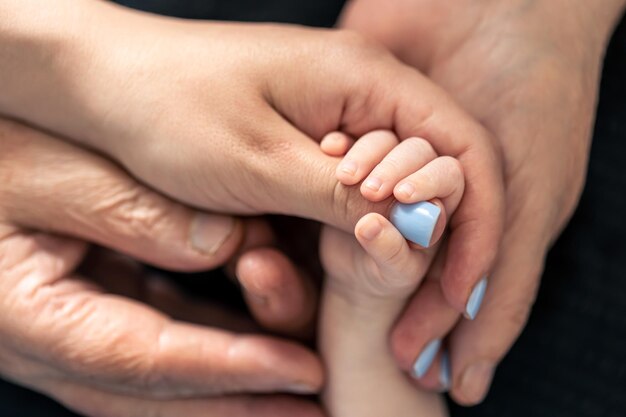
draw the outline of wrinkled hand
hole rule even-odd
[[[23,34],[27,40],[34,31],[36,40],[9,43],[7,48],[26,63],[11,63],[23,71],[8,71],[7,93],[0,97],[0,110],[101,150],[151,187],[190,205],[221,212],[286,214],[312,219],[350,232],[363,214],[373,211],[386,215],[393,200],[388,198],[376,204],[365,201],[356,187],[337,185],[334,174],[339,159],[324,155],[315,141],[338,129],[355,137],[377,129],[393,129],[401,139],[417,136],[427,139],[439,154],[458,158],[467,177],[466,194],[451,223],[450,262],[445,272],[457,285],[449,297],[462,312],[472,287],[492,266],[504,219],[500,163],[491,136],[452,101],[444,91],[413,69],[402,64],[383,48],[353,33],[281,25],[188,21],[150,15],[102,2],[55,1],[59,7],[39,13],[38,29]],[[43,11],[35,0],[10,1],[20,9],[14,14],[26,20],[33,13]],[[47,43],[31,56],[23,47],[37,42],[37,33],[53,30],[57,44]]]
[[[244,237],[242,223],[229,218],[194,212],[142,187],[112,163],[68,144],[12,122],[0,121],[0,373],[3,377],[53,397],[70,408],[89,416],[204,416],[209,415],[258,416],[322,415],[317,406],[290,397],[252,396],[248,394],[284,392],[316,392],[322,384],[321,364],[314,354],[300,345],[268,337],[234,333],[207,325],[233,321],[215,309],[196,305],[193,315],[211,319],[203,325],[177,321],[146,304],[104,291],[109,287],[116,293],[132,294],[139,279],[117,268],[102,270],[103,264],[111,268],[117,262],[106,260],[76,272],[89,248],[80,238],[108,246],[161,267],[183,270],[201,270],[217,266],[232,257]],[[143,296],[166,311],[179,314],[192,305],[148,286]],[[267,237],[246,237],[244,245],[263,246]],[[265,265],[253,248],[246,256],[255,256],[263,269]],[[234,323],[239,330],[250,328],[239,320]],[[275,260],[268,265],[276,265],[275,252],[268,257]],[[247,280],[254,280],[254,274],[247,273]]]
[[[426,285],[416,296],[393,335],[394,349],[402,366],[408,370],[422,347],[430,340],[443,337],[457,323],[448,339],[452,368],[451,395],[462,404],[476,404],[485,396],[497,365],[523,329],[538,288],[546,252],[573,213],[584,182],[599,81],[599,71],[606,43],[623,1],[589,2],[536,1],[487,2],[423,0],[407,0],[395,3],[394,8],[375,0],[357,0],[346,13],[342,25],[363,32],[381,41],[406,62],[424,71],[450,93],[497,137],[503,152],[507,213],[504,239],[498,253],[498,261],[489,278],[489,285],[482,309],[475,321],[457,321],[458,316],[448,307],[438,285]],[[420,382],[427,388],[440,388],[434,371]],[[459,284],[443,277],[444,294]],[[430,275],[435,279],[441,272],[434,270]]]

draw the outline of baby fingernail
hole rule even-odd
[[[439,380],[441,387],[442,392],[446,392],[450,389],[451,385],[451,371],[449,355],[446,350],[442,355],[440,365]]]
[[[413,375],[418,379],[423,377],[427,373],[431,366],[440,348],[441,344],[441,339],[435,339],[428,343],[424,348],[418,357],[413,366]]]
[[[479,362],[468,367],[461,377],[460,390],[465,399],[473,403],[480,403],[486,396],[492,381],[495,369],[495,366],[487,362]]]
[[[487,278],[485,277],[476,284],[476,285],[472,291],[466,305],[465,313],[466,317],[472,320],[476,317],[481,307],[486,290],[487,286]]]
[[[198,213],[192,222],[190,233],[190,244],[195,250],[205,255],[214,255],[228,239],[232,234],[235,228],[235,218],[228,216],[214,215],[203,213]]]
[[[370,178],[365,181],[364,186],[366,188],[370,190],[375,192],[379,191],[382,186],[382,180],[376,177],[372,178]]]
[[[406,239],[423,247],[428,247],[430,243],[436,224],[441,213],[441,209],[436,205],[429,202],[419,202],[410,204],[396,204],[392,209],[390,215],[390,220],[392,223]]]
[[[373,220],[366,223],[362,228],[360,232],[360,235],[367,240],[372,240],[376,238],[380,233],[382,231],[382,227],[379,221]]]
[[[408,183],[404,183],[399,186],[397,190],[397,193],[402,195],[406,198],[409,198],[414,194],[416,190],[415,188],[412,184]]]
[[[337,169],[341,172],[352,176],[356,174],[357,170],[357,164],[353,161],[342,161]]]

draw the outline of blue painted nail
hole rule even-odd
[[[438,352],[441,345],[441,339],[435,339],[428,343],[418,357],[413,366],[413,375],[418,379],[422,377],[427,373],[431,366]]]
[[[430,243],[435,226],[442,210],[436,205],[429,202],[419,202],[411,204],[404,204],[398,203],[392,209],[390,215],[390,221],[400,232],[406,239],[424,247],[428,247]]]
[[[471,294],[466,305],[466,315],[471,321],[475,318],[479,311],[486,291],[487,285],[487,278],[485,277],[479,281],[474,288]]]
[[[439,377],[439,381],[441,386],[442,392],[446,392],[450,389],[451,385],[451,371],[449,355],[445,350],[441,357]]]

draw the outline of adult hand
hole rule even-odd
[[[5,378],[51,396],[72,409],[89,416],[198,416],[202,415],[267,416],[322,415],[317,406],[290,397],[254,396],[249,394],[284,392],[314,393],[322,383],[322,365],[312,352],[296,344],[268,337],[233,333],[221,329],[176,321],[145,304],[105,292],[102,286],[83,278],[94,269],[77,270],[89,246],[80,239],[100,243],[161,267],[188,270],[208,269],[222,263],[234,254],[243,237],[242,224],[234,219],[192,211],[144,188],[110,162],[59,140],[11,122],[0,121],[0,320],[0,372]],[[108,278],[98,269],[97,283],[116,281],[118,290],[131,284],[118,269],[109,272]],[[215,314],[215,309],[201,309],[201,315]],[[173,305],[160,297],[161,305]]]
[[[475,321],[460,321],[448,339],[452,368],[451,395],[461,404],[479,403],[487,393],[495,368],[523,329],[535,297],[547,251],[574,211],[584,182],[603,54],[613,26],[624,4],[623,0],[596,2],[574,1],[523,1],[489,2],[425,0],[404,0],[392,4],[375,0],[355,0],[343,17],[343,26],[364,32],[382,42],[406,62],[424,71],[451,94],[498,138],[504,158],[507,213],[504,237],[480,314]],[[446,304],[439,285],[427,284],[415,297],[393,335],[394,349],[401,365],[408,370],[422,348],[431,340],[443,337],[456,322],[457,317]],[[439,388],[436,375],[432,372],[420,382],[427,388]],[[458,284],[444,276],[441,282],[446,295]]]
[[[440,88],[381,48],[353,33],[272,25],[188,21],[148,15],[103,2],[53,1],[57,6],[42,9],[38,0],[10,0],[0,5],[13,23],[6,30],[4,49],[14,60],[0,68],[0,76],[6,80],[7,91],[0,98],[0,110],[93,147],[113,157],[144,182],[178,200],[207,209],[240,213],[278,213],[306,217],[350,231],[365,213],[374,211],[386,214],[393,200],[381,198],[388,178],[380,177],[379,204],[366,203],[356,187],[338,186],[334,175],[339,159],[324,155],[315,141],[330,131],[341,130],[356,137],[376,129],[393,129],[401,139],[419,135],[428,140],[439,154],[455,156],[462,164],[467,178],[466,196],[451,222],[450,259],[445,274],[455,283],[448,299],[462,312],[474,285],[490,270],[498,246],[503,222],[502,182],[498,156],[491,138],[480,124],[463,112]]]

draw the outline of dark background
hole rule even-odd
[[[587,182],[581,202],[571,222],[548,256],[547,264],[540,293],[528,326],[511,352],[499,367],[491,393],[482,405],[471,408],[451,407],[453,417],[622,417],[626,416],[626,165],[624,161],[626,154],[626,22],[622,22],[611,43],[606,59]],[[230,20],[287,22],[318,26],[332,26],[343,5],[341,0],[298,1],[294,0],[212,0],[121,0],[121,4],[162,14],[191,18]],[[43,397],[0,380],[0,416],[65,417],[74,415]]]

